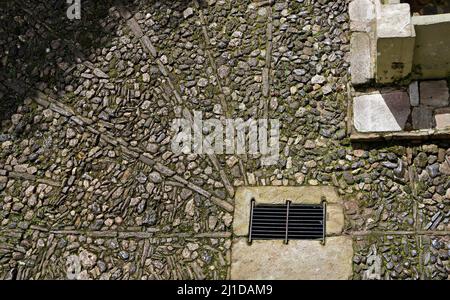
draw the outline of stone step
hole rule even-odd
[[[394,91],[396,92],[384,93],[378,93],[362,95],[354,98],[353,101],[353,117],[355,129],[359,132],[383,132],[400,131],[404,130],[407,121],[410,114],[410,101],[406,92],[402,91]]]

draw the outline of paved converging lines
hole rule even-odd
[[[20,0],[8,2],[8,9],[0,18],[0,81],[0,97],[8,107],[0,131],[0,279],[228,279],[231,273],[231,253],[237,239],[232,232],[238,188],[244,186],[292,187],[299,186],[320,186],[332,188],[339,194],[345,217],[343,231],[335,234],[352,241],[353,251],[352,267],[353,279],[448,279],[450,242],[450,144],[446,141],[413,144],[385,141],[376,145],[351,143],[348,136],[352,125],[347,115],[351,112],[349,75],[350,29],[347,0],[263,1],[208,0],[178,1],[122,1],[113,7],[109,1],[83,1],[82,20],[68,21],[55,1]],[[177,154],[173,152],[171,121],[181,118],[194,127],[195,109],[211,120],[242,119],[276,119],[280,123],[279,160],[272,166],[262,165],[259,155],[217,154]]]

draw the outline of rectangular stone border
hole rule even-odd
[[[336,237],[329,237],[326,245],[321,245],[319,241],[297,240],[291,240],[288,245],[283,244],[283,241],[275,240],[256,240],[250,246],[245,238],[233,238],[230,276],[232,280],[343,280],[347,280],[352,278],[353,241],[352,237],[346,236],[338,236]]]
[[[349,137],[352,142],[383,141],[404,140],[422,141],[448,139],[450,138],[450,127],[447,129],[425,129],[409,131],[389,132],[379,132],[365,133],[357,132],[353,125],[353,97],[357,96],[362,93],[355,92],[352,90],[350,82],[347,85],[347,132]],[[392,91],[395,89],[387,87],[379,90],[382,93]],[[375,88],[373,92],[376,92]],[[399,88],[396,88],[397,91]]]
[[[231,279],[250,280],[258,279],[262,280],[297,279],[309,280],[314,279],[348,279],[352,277],[353,237],[342,235],[344,220],[343,200],[339,196],[335,187],[331,186],[259,186],[255,187],[243,186],[237,188],[235,196],[235,207],[233,225],[233,235],[231,253],[231,262],[230,275]],[[254,240],[250,245],[247,240],[250,214],[250,205],[253,197],[257,203],[283,204],[290,199],[292,203],[313,204],[318,204],[325,198],[327,205],[326,243],[324,244],[319,240],[290,240],[287,245],[281,240]]]

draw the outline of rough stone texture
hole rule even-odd
[[[309,186],[287,187],[265,186],[263,187],[241,187],[237,189],[235,197],[235,206],[233,228],[233,233],[238,236],[247,236],[249,223],[250,211],[250,203],[253,198],[258,203],[284,204],[286,200],[290,200],[294,203],[315,204],[320,204],[324,196],[327,202],[327,215],[326,234],[336,234],[341,233],[344,225],[344,217],[341,202],[334,188],[327,186]]]
[[[352,84],[356,85],[368,83],[373,77],[372,64],[371,48],[369,36],[367,33],[358,32],[354,32],[351,37],[350,48],[350,54],[351,76]]]
[[[64,1],[39,1],[23,0],[0,5],[0,119],[0,279],[61,279],[70,278],[101,279],[229,279],[232,254],[233,190],[243,186],[287,186],[304,185],[333,187],[342,198],[345,216],[344,236],[353,236],[353,278],[410,279],[448,279],[449,271],[450,145],[447,140],[415,144],[393,143],[350,143],[346,135],[348,106],[346,86],[349,78],[350,29],[347,1],[271,1],[233,1],[204,1],[198,5],[184,1],[122,1],[125,11],[112,6],[114,1],[83,1],[82,24],[66,20]],[[230,155],[174,155],[170,148],[172,119],[187,115],[186,111],[203,111],[203,118],[275,118],[282,123],[280,157],[276,165],[262,168],[258,157]],[[136,19],[144,35],[138,40],[125,20]],[[96,256],[96,263],[80,264],[82,248]],[[201,77],[209,80],[205,88],[195,85]],[[325,78],[323,84],[312,84],[315,75]],[[185,19],[182,14],[190,6],[195,12]]]
[[[424,106],[418,106],[420,107],[415,107],[413,108],[411,116],[412,116],[412,121],[413,129],[426,129],[433,128],[434,123],[433,120],[433,111],[431,108]]]
[[[377,36],[380,38],[405,37],[409,37],[413,34],[414,30],[412,26],[411,21],[410,9],[409,4],[404,3],[400,4],[396,4],[382,5],[381,8],[380,15],[377,16]]]
[[[420,101],[421,105],[425,105],[433,107],[441,107],[448,106],[449,102],[449,91],[446,80],[440,80],[438,81],[424,81],[420,82]]]
[[[419,106],[420,101],[419,86],[418,81],[414,81],[410,83],[409,88],[409,95],[411,106]]]
[[[368,32],[372,30],[373,21],[375,20],[375,6],[372,1],[368,0],[353,0],[349,5],[350,29],[353,31],[357,31]]]
[[[128,25],[130,29],[136,37],[137,38],[141,38],[144,34],[141,28],[137,22],[134,18],[130,18],[132,19],[127,20],[127,25]]]
[[[438,129],[442,129],[450,127],[450,109],[448,108],[445,108],[441,109],[437,109],[435,112],[435,116],[436,128]]]
[[[297,240],[289,241],[288,245],[283,244],[283,241],[253,241],[251,245],[247,245],[247,240],[244,238],[235,239],[233,243],[232,252],[231,279],[240,280],[246,280],[250,279],[263,280],[293,279],[298,280],[340,280],[349,279],[352,274],[352,263],[353,251],[351,238],[342,236],[343,237],[332,237],[328,238],[325,246],[321,245],[319,241],[307,241]]]
[[[382,5],[380,13],[377,17],[377,49],[376,72],[377,82],[384,83],[392,83],[405,77],[411,73],[413,56],[414,51],[415,33],[414,28],[411,23],[409,4],[393,4],[391,5]]]
[[[406,92],[399,92],[401,91],[382,94],[378,93],[359,96],[353,99],[353,121],[356,130],[360,132],[377,132],[400,131],[404,129],[407,120],[410,113],[410,105],[409,98]]]

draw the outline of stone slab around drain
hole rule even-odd
[[[276,280],[280,279],[305,280],[344,280],[349,279],[352,275],[352,261],[353,255],[352,240],[350,237],[340,236],[326,238],[326,245],[321,245],[319,241],[291,240],[288,245],[283,244],[283,241],[253,241],[251,245],[247,244],[246,238],[238,238],[233,240],[232,250],[231,279],[238,280]]]
[[[399,131],[403,130],[410,113],[410,102],[407,93],[402,91],[400,91],[382,94],[378,93],[359,96],[353,99],[353,122],[356,130],[360,132],[386,132]]]
[[[250,212],[250,204],[253,197],[257,203],[285,204],[286,200],[290,200],[295,204],[301,203],[304,204],[320,204],[322,197],[326,197],[327,205],[326,234],[338,234],[342,232],[344,225],[344,218],[343,207],[340,199],[335,189],[330,186],[299,186],[295,187],[265,186],[260,187],[240,187],[236,190],[235,199],[235,206],[233,224],[233,231],[234,235],[243,237],[248,235]]]
[[[444,107],[449,105],[449,91],[446,80],[440,80],[438,81],[424,81],[420,82],[420,104],[435,107]]]

